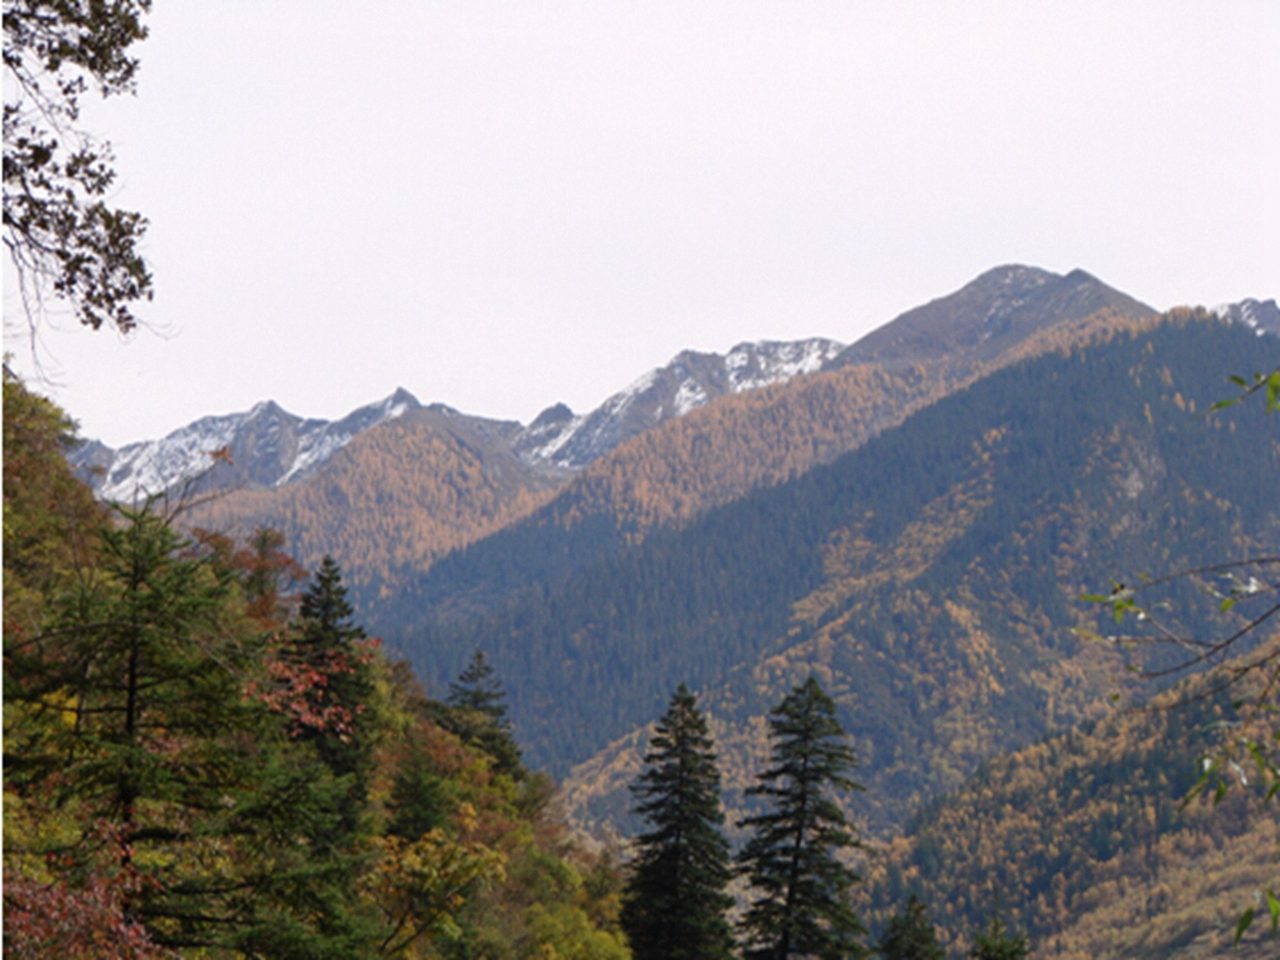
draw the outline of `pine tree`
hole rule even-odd
[[[522,780],[525,774],[520,749],[512,734],[512,727],[508,719],[504,693],[493,668],[483,653],[477,650],[465,671],[449,687],[449,694],[442,709],[437,710],[437,722],[446,729],[462,738],[464,742],[475,745],[494,759],[494,770]]]
[[[478,711],[490,717],[499,728],[509,731],[510,725],[506,718],[505,694],[502,690],[500,681],[496,679],[495,671],[482,651],[477,650],[466,668],[456,681],[450,683],[448,696],[446,701],[450,706]]]
[[[903,912],[891,918],[878,944],[878,951],[885,960],[945,960],[946,952],[938,942],[933,925],[929,922],[926,907],[913,893]]]
[[[825,794],[830,787],[842,790],[862,789],[846,775],[856,767],[856,758],[835,715],[835,704],[812,676],[802,685],[795,687],[769,715],[773,765],[759,776],[759,783],[746,794],[764,797],[774,807],[771,812],[743,820],[739,825],[756,830],[737,860],[757,895],[741,925],[747,960],[786,960],[794,955],[834,960],[867,955],[859,939],[866,931],[848,903],[848,888],[861,878],[834,858],[833,851],[861,845],[839,807]]]
[[[723,821],[719,794],[720,780],[705,718],[696,705],[696,697],[681,683],[657,728],[644,759],[648,767],[631,788],[638,802],[633,811],[646,819],[653,829],[637,838],[638,855],[625,891],[621,920],[637,960],[726,960],[731,956],[732,936],[725,914],[733,900],[723,892],[731,876],[728,845],[719,828]]]

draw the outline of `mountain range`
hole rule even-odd
[[[724,355],[687,350],[636,380],[587,414],[577,415],[563,402],[546,408],[529,425],[469,416],[438,402],[425,407],[403,387],[382,400],[359,408],[339,420],[305,419],[286,411],[273,401],[262,401],[246,412],[204,417],[157,440],[132,443],[116,450],[90,439],[71,452],[67,459],[100,499],[127,501],[154,495],[177,495],[191,486],[200,492],[278,488],[308,480],[359,434],[423,408],[446,417],[463,418],[476,430],[505,445],[532,471],[562,478],[609,452],[630,437],[724,395],[786,382],[798,375],[817,370],[843,350],[842,344],[821,337],[801,341],[741,343]]]
[[[1225,378],[1280,366],[1280,310],[1273,299],[1162,313],[1078,270],[1062,275],[1016,264],[992,269],[957,291],[908,312],[847,347],[828,339],[739,345],[723,356],[686,351],[581,416],[555,404],[526,424],[473,416],[399,392],[333,423],[297,418],[267,402],[244,414],[202,420],[162,440],[114,451],[86,442],[71,457],[101,497],[132,497],[135,490],[206,490],[190,510],[191,523],[245,536],[261,525],[278,528],[307,567],[329,553],[341,563],[364,624],[410,661],[428,689],[440,689],[481,648],[503,676],[517,733],[531,762],[565,778],[564,805],[582,827],[630,832],[628,785],[639,771],[649,729],[676,683],[689,682],[711,714],[732,823],[752,808],[744,790],[767,753],[764,714],[794,682],[814,673],[836,698],[868,788],[847,806],[868,837],[889,845],[892,859],[868,869],[865,907],[877,924],[914,888],[948,911],[942,926],[954,956],[986,908],[969,890],[984,867],[970,858],[1011,836],[985,776],[992,763],[1041,765],[1047,782],[1083,773],[1048,771],[1036,745],[1074,736],[1153,737],[1108,718],[1125,666],[1160,663],[1081,641],[1074,630],[1098,625],[1097,614],[1077,599],[1122,571],[1150,571],[1280,547],[1275,423],[1253,404],[1206,417],[1206,408],[1232,390]],[[1009,893],[1019,924],[1083,957],[1113,928],[1088,893],[1101,876],[1125,876],[1147,904],[1161,902],[1159,873],[1127,867],[1126,852],[1100,842],[1048,908],[1048,872]],[[1056,814],[1102,834],[1112,800],[1099,773],[1099,790]],[[1132,956],[1195,956],[1174,918]],[[1160,817],[1152,844],[1191,844],[1199,825]],[[1232,614],[1199,609],[1178,622],[1191,634],[1223,625]],[[1153,810],[1166,810],[1176,778],[1142,786]],[[950,825],[953,847],[931,830],[930,809]],[[1171,919],[1186,905],[1166,897]]]

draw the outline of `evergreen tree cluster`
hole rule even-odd
[[[851,906],[850,890],[861,879],[839,856],[840,851],[861,846],[857,834],[830,793],[862,789],[849,776],[858,764],[836,715],[835,704],[813,677],[790,691],[770,714],[771,763],[748,793],[764,798],[768,811],[741,821],[754,832],[735,859],[721,831],[720,777],[707,723],[687,685],[680,684],[655,730],[644,758],[646,769],[632,786],[636,812],[652,827],[635,838],[635,854],[623,894],[621,921],[636,960],[727,960],[738,949],[745,960],[788,960],[795,957],[834,960],[869,957],[873,952],[863,943],[868,932]],[[913,894],[903,912],[890,920],[874,952],[889,960],[945,960],[923,903]],[[977,933],[973,955],[978,960],[1021,960],[1027,953],[1025,938],[1009,937],[997,917],[988,931]],[[752,899],[735,932],[726,916],[734,900],[724,891],[735,874],[747,879]]]

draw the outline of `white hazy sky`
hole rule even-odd
[[[422,399],[525,422],[556,400],[582,411],[685,347],[722,351],[743,340],[823,335],[850,341],[912,306],[949,292],[996,264],[1021,261],[1061,272],[1079,266],[1155,307],[1280,296],[1280,10],[1274,0],[1187,3],[631,2],[304,2],[155,0],[136,98],[115,98],[86,110],[86,125],[114,143],[121,183],[115,202],[151,218],[145,249],[156,276],[156,301],[142,310],[151,328],[125,340],[53,317],[42,335],[47,385],[89,435],[118,446],[271,397],[298,414],[333,418],[404,385]],[[30,371],[30,352],[16,330],[11,283],[5,283],[6,347]]]

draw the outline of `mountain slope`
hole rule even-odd
[[[275,401],[264,401],[244,412],[202,418],[157,440],[137,442],[115,450],[93,440],[82,442],[67,459],[100,499],[130,501],[138,497],[165,494],[181,496],[193,486],[200,491],[275,488],[306,480],[360,433],[422,407],[413,395],[401,388],[382,401],[363,406],[337,421],[301,418],[282,409]],[[683,351],[666,366],[652,370],[588,414],[578,417],[563,403],[546,409],[526,428],[515,422],[487,420],[488,428],[528,465],[548,477],[563,479],[632,436],[684,414],[717,397],[783,382],[818,369],[844,346],[821,337],[801,341],[742,343],[725,355]]]
[[[895,366],[942,362],[957,370],[994,359],[1041,330],[1108,310],[1137,318],[1152,318],[1156,311],[1078,269],[1061,276],[1034,267],[1007,265],[987,271],[958,291],[907,312],[857,341],[832,360],[829,367],[871,362]]]
[[[1032,937],[1036,955],[1083,960],[1120,957],[1165,960],[1228,955],[1234,918],[1254,902],[1254,891],[1275,883],[1276,811],[1260,803],[1257,793],[1237,786],[1226,803],[1181,803],[1198,778],[1197,758],[1216,746],[1215,731],[1236,718],[1227,695],[1195,700],[1201,685],[1182,685],[1178,696],[1191,702],[1171,709],[1178,697],[1166,696],[1149,709],[1120,712],[984,765],[960,790],[932,802],[913,817],[905,832],[866,865],[867,883],[854,894],[872,925],[878,928],[914,892],[927,903],[953,958],[967,956],[967,933],[984,923],[999,891],[1004,916]],[[1259,920],[1236,955],[1249,959],[1275,956],[1276,944]]]
[[[564,468],[581,469],[637,434],[686,414],[716,398],[786,382],[802,374],[814,372],[839,353],[845,345],[822,337],[792,342],[764,341],[738,344],[724,356],[688,350],[680,353],[668,365],[650,371],[588,414],[576,417],[566,405],[558,404],[543,411],[514,443],[515,449],[528,463],[550,462]]]
[[[518,524],[441,561],[429,573],[405,576],[406,591],[372,612],[384,633],[402,629],[435,611],[462,611],[490,607],[519,589],[552,586],[578,568],[657,527],[686,523],[706,510],[800,474],[861,445],[877,433],[901,422],[906,416],[987,372],[1032,356],[1110,335],[1117,329],[1153,322],[1150,310],[1082,273],[1063,278],[1030,268],[1008,267],[992,271],[949,297],[904,315],[883,330],[908,322],[927,335],[921,316],[937,327],[939,338],[971,316],[999,311],[1008,286],[998,280],[1031,274],[1057,294],[1036,300],[1035,329],[1025,336],[1003,338],[1001,352],[984,360],[943,353],[917,363],[852,362],[852,346],[831,361],[831,369],[747,393],[729,395],[636,436],[588,465],[550,503]],[[1115,304],[1094,314],[1074,319],[1082,302]]]
[[[258,527],[272,527],[284,533],[291,552],[311,570],[326,553],[334,556],[362,606],[378,595],[395,571],[425,566],[447,551],[493,531],[536,508],[560,483],[555,477],[529,467],[512,452],[507,438],[519,425],[469,417],[442,405],[418,408],[355,437],[304,482],[268,489],[239,489],[208,500],[188,511],[189,523],[244,537]]]
[[[113,451],[97,441],[88,441],[70,452],[67,460],[100,499],[127,501],[168,493],[179,496],[191,485],[199,491],[270,488],[307,479],[360,432],[395,419],[421,406],[413,395],[400,388],[384,400],[359,408],[339,421],[304,419],[282,409],[272,401],[261,402],[247,412],[202,418],[158,440],[137,442]],[[225,451],[229,457],[213,457],[214,451]]]
[[[1227,554],[1280,536],[1275,496],[1257,485],[1258,441],[1274,424],[1245,425],[1252,412],[1232,414],[1242,429],[1190,415],[1188,397],[1214,398],[1221,390],[1219,372],[1280,361],[1280,345],[1200,316],[1066,355],[1050,355],[997,372],[932,405],[837,461],[594,561],[557,585],[521,592],[494,615],[455,622],[426,619],[390,636],[432,682],[443,682],[479,646],[508,679],[513,711],[531,758],[559,773],[650,720],[680,681],[709,692],[712,711],[746,730],[795,681],[816,670],[842,705],[846,726],[856,733],[869,789],[862,811],[877,828],[888,828],[925,796],[958,786],[982,759],[1077,722],[1095,711],[1119,662],[1069,632],[1083,621],[1075,596],[1111,571],[1144,568],[1154,548],[1164,563]]]

